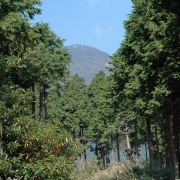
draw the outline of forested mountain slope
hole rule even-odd
[[[76,73],[82,77],[84,77],[86,82],[88,84],[99,70],[104,70],[105,72],[109,72],[106,70],[106,66],[109,59],[109,55],[106,53],[95,48],[88,46],[76,44],[77,45],[66,46],[66,47],[71,55],[72,55],[72,63],[70,64],[71,74],[76,74]]]

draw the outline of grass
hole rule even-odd
[[[87,164],[85,170],[80,170],[76,169],[72,175],[71,179],[76,180],[168,180],[170,179],[169,174],[169,170],[164,168],[153,170],[149,169],[151,168],[144,167],[138,168],[140,167],[134,167],[133,163],[129,162],[124,163],[119,165],[109,166],[107,169],[101,170],[99,168],[96,164],[97,163],[92,162]]]

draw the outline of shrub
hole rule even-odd
[[[87,179],[88,180],[134,180],[136,179],[131,168],[131,164],[128,162],[123,164],[115,166],[109,166],[107,169],[103,170],[99,170],[98,166],[93,163],[89,166],[85,168],[87,169],[83,171],[78,171],[80,172],[75,174],[77,175],[75,176],[71,179],[83,180]]]
[[[134,166],[133,171],[136,176],[138,180],[138,178],[148,177],[155,180],[169,180],[170,178],[170,173],[169,169],[165,168],[163,168],[151,169],[147,167],[141,168],[135,167]]]
[[[2,144],[3,150],[0,156],[0,177],[4,179],[12,178],[21,179],[35,179],[39,180],[46,179],[69,179],[71,172],[74,167],[74,161],[83,148],[79,142],[73,139],[69,133],[64,130],[59,128],[58,124],[55,122],[47,122],[41,121],[41,122],[33,120],[28,117],[23,116],[16,119],[14,124],[9,127],[9,132],[6,131],[3,133],[7,133],[6,136],[13,136],[13,141],[7,141]]]

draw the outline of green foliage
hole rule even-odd
[[[170,174],[169,169],[165,168],[155,169],[153,170],[147,167],[145,168],[141,168],[135,167],[133,168],[133,172],[137,177],[137,179],[142,178],[140,179],[144,178],[148,178],[156,180],[169,180],[170,178]]]
[[[142,141],[143,140],[142,136],[147,135],[151,153],[152,156],[150,160],[153,169],[152,162],[156,160],[153,157],[158,157],[158,153],[162,154],[163,143],[167,143],[166,152],[170,158],[175,159],[179,164],[179,154],[170,152],[172,151],[170,144],[174,144],[174,152],[179,152],[179,136],[177,132],[179,132],[179,114],[176,109],[179,105],[179,89],[178,87],[180,82],[179,65],[179,25],[180,14],[176,7],[180,5],[178,1],[169,2],[165,0],[154,1],[152,0],[133,0],[134,5],[132,13],[127,21],[124,22],[126,33],[125,39],[118,50],[111,58],[112,67],[110,70],[114,79],[114,95],[116,102],[116,108],[115,112],[120,122],[127,113],[132,121],[138,121],[138,135]],[[168,161],[167,166],[172,167],[171,174],[171,179],[179,178],[179,167],[173,169],[176,165]],[[167,139],[170,133],[169,124],[175,124],[171,133],[175,140],[171,140]],[[131,137],[134,142],[134,133],[131,129],[130,132]],[[146,124],[147,120],[150,120],[150,124]],[[158,131],[155,129],[157,121]],[[146,131],[148,125],[148,135]],[[144,142],[146,142],[147,138],[144,138]],[[166,136],[162,136],[163,133]],[[167,117],[172,117],[171,119]]]
[[[78,44],[75,45],[67,46],[66,47],[72,56],[72,60],[73,62],[74,63],[70,64],[72,74],[78,73],[80,76],[85,78],[85,82],[89,85],[92,79],[99,70],[103,70],[107,73],[108,72],[105,66],[105,65],[109,59],[109,55],[108,54],[97,49],[92,47]]]
[[[24,52],[26,47],[30,40],[32,36],[30,37],[28,33],[30,28],[30,24],[28,23],[28,19],[32,19],[35,15],[36,14],[40,14],[41,10],[37,7],[42,4],[40,0],[26,0],[22,1],[14,0],[8,0],[6,1],[1,1],[0,4],[0,34],[1,40],[0,53],[4,54],[5,55],[12,55],[12,54],[20,57]]]
[[[10,178],[25,179],[70,179],[75,160],[78,154],[85,150],[82,144],[86,144],[86,140],[96,143],[95,154],[102,160],[108,157],[109,151],[113,146],[113,140],[117,138],[117,135],[126,133],[124,124],[125,118],[130,127],[129,134],[132,139],[132,146],[137,148],[138,144],[146,143],[148,138],[150,149],[155,158],[165,153],[162,145],[170,143],[172,147],[166,146],[166,156],[168,157],[169,167],[173,167],[171,171],[171,179],[175,179],[178,175],[174,173],[176,169],[172,162],[179,162],[179,137],[179,92],[180,81],[179,46],[179,29],[180,16],[178,8],[180,3],[176,0],[169,5],[168,0],[160,0],[156,2],[152,0],[133,0],[134,8],[129,18],[124,24],[126,31],[125,39],[118,50],[111,58],[111,76],[107,77],[103,71],[98,72],[87,88],[83,78],[76,75],[68,76],[69,53],[63,47],[63,41],[49,28],[48,24],[38,23],[32,26],[28,21],[41,12],[37,6],[42,4],[39,0],[5,0],[0,3],[0,37],[1,41],[0,50],[0,165],[0,176],[4,179]],[[106,174],[100,174],[99,179],[136,179],[135,174],[140,178],[169,179],[169,173],[167,169],[146,169],[134,168],[134,173],[129,165],[123,165],[106,170]],[[45,117],[46,121],[35,122],[35,107],[39,108],[40,121]],[[168,123],[173,128],[168,129]],[[169,131],[171,136],[166,138]],[[148,125],[148,134],[145,132]],[[39,104],[35,98],[39,99]]]
[[[63,47],[63,41],[51,30],[47,24],[38,24],[31,26],[28,20],[33,18],[37,14],[41,12],[38,6],[42,3],[38,0],[6,0],[0,2],[0,38],[1,40],[0,51],[0,115],[0,177],[4,179],[69,179],[71,171],[74,167],[74,162],[78,154],[84,149],[78,141],[74,140],[69,133],[62,128],[55,120],[51,119],[47,122],[43,121],[41,122],[33,120],[34,114],[34,110],[32,106],[37,102],[34,98],[35,96],[35,87],[43,86],[47,88],[58,83],[63,76],[68,73],[69,54]]]
[[[10,177],[13,178],[18,177],[22,177],[19,179],[69,179],[70,173],[74,166],[74,161],[76,158],[77,154],[81,152],[83,148],[78,141],[73,140],[69,133],[64,130],[59,128],[57,122],[49,122],[47,123],[43,122],[39,122],[29,119],[29,117],[22,116],[16,119],[16,123],[9,127],[9,132],[3,131],[8,136],[13,136],[14,141],[8,142],[2,144],[3,152],[0,157],[1,158],[0,175],[2,178],[6,178]]]
[[[32,93],[16,86],[12,85],[10,86],[2,86],[1,89],[4,96],[1,96],[0,107],[1,116],[0,119],[0,123],[2,128],[1,147],[2,147],[1,152],[0,158],[1,163],[0,170],[0,178],[6,179],[9,177],[13,178],[26,179],[68,179],[71,171],[74,166],[74,161],[77,155],[81,152],[84,147],[81,146],[79,142],[74,140],[69,134],[69,133],[62,129],[57,122],[53,121],[45,122],[40,122],[32,120],[30,114],[30,107],[31,97]]]
[[[74,175],[72,179],[81,180],[85,179],[102,180],[136,180],[136,177],[132,170],[131,164],[127,162],[121,165],[117,165],[111,166],[104,170],[99,170],[96,164],[95,166],[94,163],[89,164],[84,171],[80,171]]]
[[[111,84],[112,82],[110,78],[106,77],[105,73],[103,71],[99,71],[93,79],[91,83],[88,88],[88,94],[90,99],[89,99],[91,107],[89,110],[91,115],[91,120],[88,129],[90,138],[95,142],[95,141],[100,140],[98,141],[102,142],[106,141],[109,138],[110,134],[115,133],[114,129],[112,133],[112,129],[107,126],[113,126],[114,118],[114,111],[113,107],[114,103],[112,96],[111,90]]]
[[[125,179],[132,180],[153,180],[151,179],[158,180],[169,180],[170,178],[169,174],[169,170],[165,168],[161,168],[159,169],[153,170],[148,167],[143,167],[141,168],[137,167],[133,167],[131,163],[126,162],[126,163],[122,165],[110,166],[108,169],[104,170],[98,170],[98,168],[96,164],[92,162],[91,163],[87,165],[86,169],[83,171],[76,171],[72,173],[72,179],[82,180],[82,179],[107,180],[127,180]]]
[[[62,84],[62,87],[58,87],[58,86],[51,89],[49,93],[49,100],[48,98],[49,104],[49,116],[54,118],[55,117],[59,119],[63,127],[73,134],[73,135],[78,137],[79,135],[80,128],[86,128],[88,123],[89,118],[88,117],[88,105],[87,92],[87,88],[84,79],[80,77],[76,74],[77,75],[72,75],[65,78],[64,80],[64,84]]]

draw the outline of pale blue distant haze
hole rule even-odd
[[[41,7],[42,11],[42,15],[37,15],[32,23],[38,22],[42,22],[49,23],[51,28],[57,35],[63,39],[66,39],[64,45],[67,46],[78,44],[94,47],[111,55],[116,52],[124,38],[125,32],[123,22],[128,19],[128,14],[130,14],[132,10],[132,4],[131,0],[42,0],[43,4]]]

